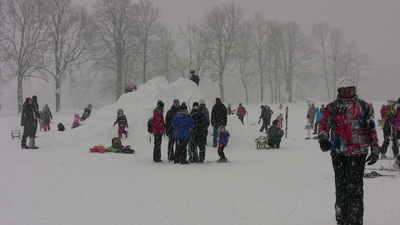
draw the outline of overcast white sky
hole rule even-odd
[[[213,5],[223,1],[227,2],[232,1],[240,4],[243,9],[249,14],[255,11],[263,12],[265,17],[272,20],[287,21],[295,21],[304,26],[304,28],[309,29],[313,23],[322,21],[327,22],[334,26],[341,28],[345,33],[347,40],[356,40],[361,50],[367,53],[373,62],[377,72],[371,70],[370,74],[377,76],[367,80],[364,86],[368,86],[369,91],[372,84],[376,84],[377,90],[367,93],[369,98],[377,98],[389,96],[400,96],[400,70],[397,65],[399,60],[400,46],[398,42],[400,39],[400,0],[153,0],[162,9],[162,20],[172,25],[185,24],[189,18],[193,21],[200,19],[204,12]],[[97,0],[72,0],[78,3],[85,4],[91,6]]]

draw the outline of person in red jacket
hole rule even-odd
[[[243,126],[244,124],[244,117],[246,116],[247,112],[245,108],[242,104],[243,103],[240,103],[237,109],[237,115]]]
[[[164,108],[164,104],[160,99],[157,103],[157,107],[155,108],[153,112],[152,125],[152,131],[154,138],[153,160],[153,161],[157,163],[162,162],[161,157],[161,152],[162,136],[164,135],[165,131],[165,125],[163,113]]]
[[[364,196],[363,187],[363,179],[366,163],[369,165],[375,164],[379,158],[379,150],[377,134],[374,120],[373,111],[370,105],[358,97],[356,91],[356,87],[353,81],[345,78],[338,82],[338,96],[336,100],[327,105],[323,113],[323,117],[320,122],[319,137],[320,146],[322,151],[331,151],[332,163],[335,175],[336,200],[335,207],[337,225],[363,225],[364,206],[363,201]],[[371,149],[369,157],[368,155],[369,149]]]

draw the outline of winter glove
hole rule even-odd
[[[367,158],[366,160],[367,164],[367,165],[371,165],[375,164],[378,160],[379,158],[379,154],[375,153],[371,153]]]
[[[329,151],[330,150],[332,145],[330,141],[326,138],[320,138],[319,141],[320,147],[323,152]]]

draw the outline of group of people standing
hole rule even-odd
[[[308,110],[306,116],[307,123],[306,125],[306,129],[308,133],[306,139],[311,139],[311,133],[313,130],[313,134],[316,135],[318,134],[319,126],[320,128],[320,123],[323,117],[323,112],[325,108],[325,107],[324,103],[320,108],[316,107],[314,103],[309,103],[308,108]]]
[[[194,163],[204,163],[206,156],[206,151],[208,131],[210,124],[213,126],[214,135],[213,143],[213,147],[218,147],[218,153],[220,157],[219,162],[227,162],[224,150],[229,140],[229,133],[225,128],[227,124],[227,110],[225,106],[218,97],[215,104],[212,109],[211,116],[204,100],[193,103],[190,113],[186,103],[180,103],[178,99],[175,99],[171,107],[167,112],[164,121],[164,102],[158,101],[152,117],[148,122],[148,131],[154,135],[153,162],[162,162],[161,157],[161,146],[163,134],[168,137],[168,161],[181,164]]]

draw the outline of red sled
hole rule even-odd
[[[90,152],[93,153],[106,153],[107,151],[105,147],[103,146],[95,146],[91,148],[90,147]]]

